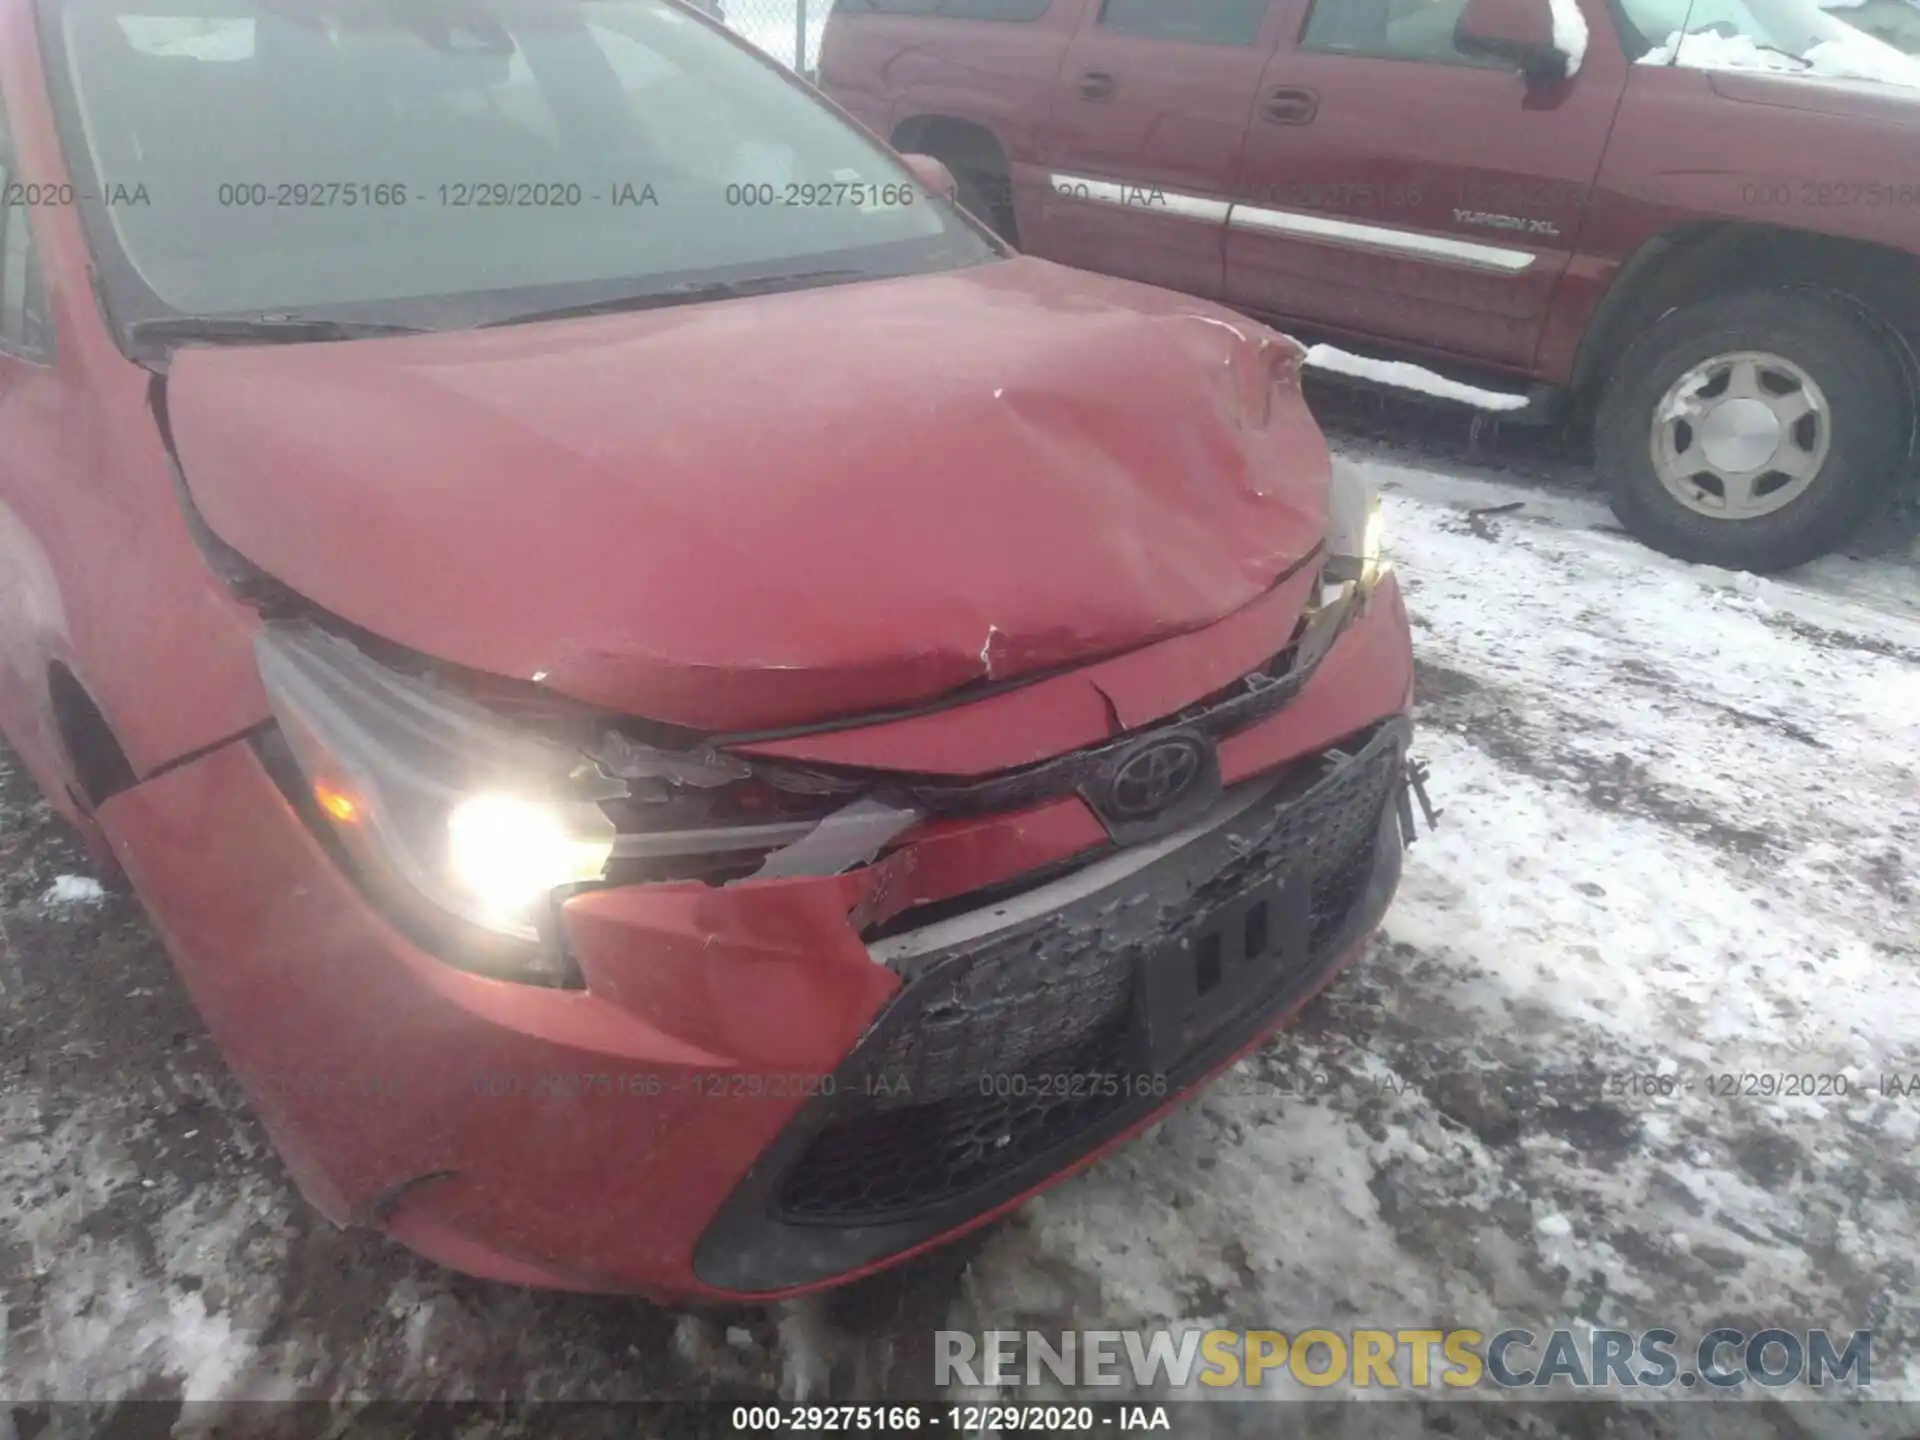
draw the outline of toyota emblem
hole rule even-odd
[[[1113,776],[1104,807],[1116,820],[1135,821],[1158,816],[1186,796],[1205,771],[1206,754],[1200,742],[1188,736],[1173,736],[1147,744],[1126,759]]]

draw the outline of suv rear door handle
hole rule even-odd
[[[1282,88],[1271,91],[1264,104],[1264,116],[1271,124],[1302,125],[1311,123],[1317,111],[1318,98],[1314,91],[1297,88]]]
[[[1110,72],[1089,71],[1082,74],[1079,81],[1079,93],[1082,98],[1089,101],[1104,101],[1112,99],[1117,90],[1117,81]]]

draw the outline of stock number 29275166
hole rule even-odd
[[[819,208],[842,206],[861,208],[889,208],[914,204],[917,198],[915,185],[902,182],[881,183],[849,181],[828,182],[752,183],[729,184],[724,188],[724,204],[737,207],[796,207]]]
[[[1746,184],[1741,186],[1741,202],[1748,205],[1880,208],[1920,208],[1920,179],[1871,182],[1822,181],[1777,181]]]
[[[409,197],[407,185],[396,182],[317,181],[257,182],[225,182],[216,187],[216,201],[223,208],[257,209],[394,208],[406,206]]]
[[[783,1434],[803,1432],[851,1432],[910,1433],[919,1431],[923,1424],[939,1425],[938,1412],[923,1411],[921,1405],[785,1406],[781,1405],[735,1406],[732,1412],[732,1429],[736,1432],[762,1431]]]

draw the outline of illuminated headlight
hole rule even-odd
[[[601,879],[611,850],[611,838],[570,833],[560,806],[505,794],[482,794],[459,801],[447,816],[448,860],[452,876],[473,897],[483,919],[510,926],[556,888]]]
[[[564,968],[550,936],[555,893],[601,879],[613,852],[616,829],[598,802],[626,794],[626,786],[604,774],[580,749],[528,732],[445,687],[379,664],[351,643],[311,625],[269,625],[255,642],[259,668],[283,739],[312,805],[363,881],[447,957],[484,972],[554,982]]]
[[[1391,567],[1383,552],[1384,521],[1379,497],[1371,485],[1343,468],[1336,468],[1330,490],[1326,577],[1330,582],[1357,581],[1362,591],[1371,590]]]

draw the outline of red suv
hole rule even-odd
[[[469,0],[455,11],[398,0],[5,0],[0,23],[0,722],[53,804],[125,871],[300,1186],[334,1221],[376,1227],[455,1267],[523,1283],[668,1295],[768,1295],[847,1278],[978,1224],[1133,1132],[1296,1010],[1361,946],[1390,901],[1409,815],[1409,627],[1368,493],[1340,479],[1299,393],[1300,346],[1224,308],[1012,254],[945,198],[942,167],[888,153],[776,63],[668,0]]]
[[[972,209],[1032,254],[1182,289],[1356,348],[1408,354],[1454,377],[1510,390],[1516,418],[1591,424],[1601,475],[1624,524],[1653,545],[1684,558],[1760,570],[1788,567],[1832,547],[1911,469],[1920,366],[1920,63],[1803,0],[836,0],[819,63],[822,88],[883,136],[946,160]]]

